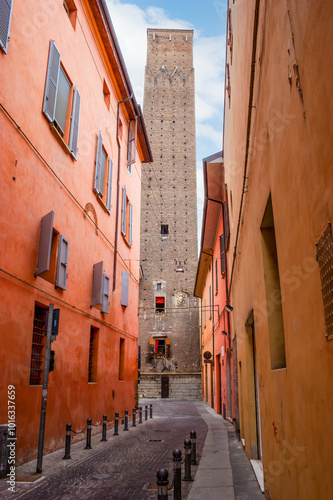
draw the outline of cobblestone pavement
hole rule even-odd
[[[100,442],[101,435],[92,436],[92,450],[85,450],[83,441],[73,444],[71,451],[72,460],[61,460],[65,450],[60,450],[44,457],[42,477],[34,482],[17,482],[15,494],[7,490],[8,486],[5,480],[0,481],[0,498],[35,500],[130,500],[157,500],[156,473],[160,467],[168,468],[170,481],[172,481],[173,471],[172,451],[179,447],[184,454],[184,439],[188,438],[192,428],[197,434],[197,455],[200,456],[207,432],[207,425],[201,417],[194,401],[174,400],[143,401],[144,404],[153,403],[153,417],[133,428],[129,422],[129,433],[120,428],[118,437],[113,437],[113,430],[108,431],[107,442]],[[17,479],[32,478],[36,468],[36,460],[17,468]],[[192,483],[182,482],[182,499],[186,500]],[[192,466],[192,476],[196,471],[197,466]],[[169,498],[173,498],[173,492],[169,491]]]

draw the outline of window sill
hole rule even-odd
[[[70,155],[73,160],[74,161],[76,161],[72,152],[69,148],[67,144],[62,137],[53,123],[51,123],[50,126],[51,131],[59,143],[62,147],[65,152],[69,155]]]
[[[96,196],[99,203],[106,212],[107,212],[110,216],[111,212],[107,207],[99,194],[96,193],[96,192],[95,190]]]

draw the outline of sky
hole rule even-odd
[[[222,150],[222,135],[225,63],[226,24],[227,14],[227,0],[131,0],[106,0],[118,40],[130,78],[136,99],[139,104],[143,105],[144,74],[146,62],[147,42],[146,28],[168,28],[175,29],[179,28],[194,29],[195,106],[196,116],[197,191],[198,211],[198,241],[200,246],[200,235],[201,229],[204,197],[202,159]]]

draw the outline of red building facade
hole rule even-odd
[[[17,464],[36,456],[37,449],[46,345],[47,312],[51,303],[59,311],[57,339],[52,342],[55,370],[49,374],[44,450],[48,452],[63,446],[65,424],[70,421],[75,429],[83,428],[88,417],[95,422],[101,420],[102,415],[133,408],[136,394],[138,343],[138,310],[141,164],[152,159],[143,119],[135,98],[104,0],[73,0],[46,2],[28,0],[24,2],[7,2],[9,10],[3,12],[6,30],[1,32],[0,49],[0,127],[2,195],[3,208],[1,212],[2,242],[0,257],[0,282],[2,302],[0,328],[2,342],[1,357],[2,376],[1,399],[5,402],[8,386],[15,386],[17,438]],[[7,422],[7,408],[1,404],[0,415],[1,423]]]

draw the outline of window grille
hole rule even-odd
[[[42,385],[42,375],[44,359],[45,355],[44,351],[45,347],[45,337],[46,315],[47,308],[43,306],[36,304],[34,314],[33,334],[32,343],[31,360],[30,381],[30,385]]]

